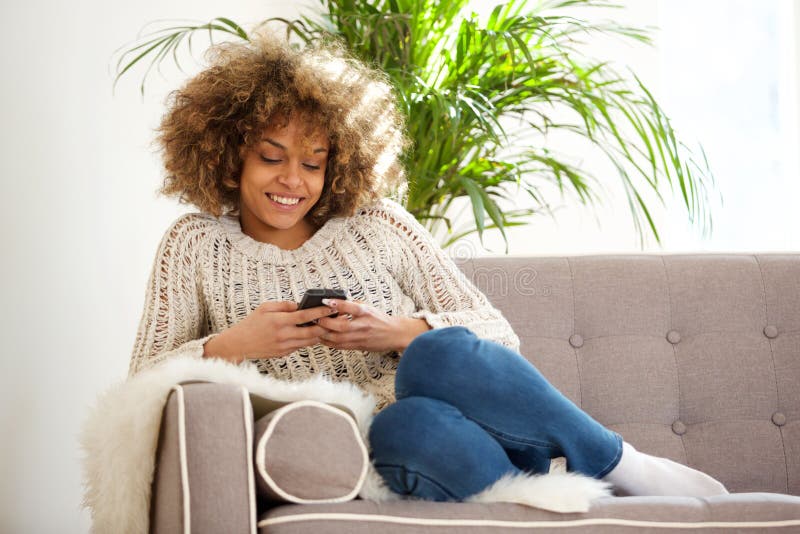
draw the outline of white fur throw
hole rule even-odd
[[[92,533],[147,534],[149,527],[149,505],[162,412],[172,386],[187,380],[200,380],[244,386],[250,393],[283,402],[308,399],[343,405],[351,410],[366,442],[375,400],[350,383],[342,382],[336,383],[321,377],[299,382],[280,381],[260,373],[249,361],[237,366],[219,359],[199,359],[189,356],[172,358],[111,387],[100,395],[81,428],[79,439],[83,451],[84,507],[90,509],[93,521]],[[559,512],[584,512],[595,498],[610,495],[608,484],[590,477],[568,472],[552,472],[546,475],[525,474],[504,477],[482,492],[470,498],[470,502],[513,502]],[[370,465],[366,480],[359,494],[362,499],[385,501],[407,498],[390,491],[377,471]]]

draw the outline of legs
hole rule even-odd
[[[426,498],[430,495],[462,498],[480,491],[509,471],[548,472],[550,457],[566,456],[568,470],[606,480],[631,495],[678,495],[702,497],[729,493],[722,484],[706,474],[673,461],[639,452],[617,433],[607,429],[579,408],[554,387],[521,355],[499,344],[479,338],[466,328],[458,326],[429,331],[415,338],[405,351],[397,370],[396,393],[399,407],[385,416],[382,427],[385,435],[390,435],[389,425],[409,425],[404,440],[390,443],[377,438],[378,461],[383,461],[382,477],[394,480],[393,490],[404,484],[406,492]],[[427,462],[411,475],[407,468],[418,455]],[[428,483],[432,478],[439,482],[438,494]],[[438,452],[432,443],[445,444]],[[438,461],[445,452],[448,456],[445,462]]]
[[[436,501],[461,500],[482,491],[506,474],[523,472],[548,473],[551,458],[564,455],[568,457],[568,468],[600,478],[619,461],[622,441],[620,436],[604,428],[563,396],[522,356],[498,344],[479,339],[465,327],[451,327],[419,335],[406,350],[400,362],[396,378],[397,401],[376,415],[368,432],[373,464],[393,492]]]
[[[393,492],[436,501],[459,501],[481,491],[507,473],[518,473],[501,446],[479,426],[465,417],[458,409],[442,401],[425,397],[406,397],[390,405],[374,417],[369,433],[373,464]]]
[[[622,452],[622,439],[620,435],[607,429],[584,412],[547,381],[535,367],[519,354],[499,344],[479,338],[466,328],[458,326],[429,331],[415,338],[401,357],[396,378],[396,395],[398,399],[423,396],[443,401],[457,408],[465,417],[478,425],[498,442],[518,467],[546,473],[550,458],[561,456],[567,457],[567,469],[598,478],[605,476],[619,462]]]

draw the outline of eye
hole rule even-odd
[[[304,166],[305,167],[310,170],[319,170],[321,167],[317,165],[309,164],[303,164]]]
[[[275,159],[271,159],[264,156],[260,156],[261,160],[267,163],[277,163],[281,161],[282,160]]]

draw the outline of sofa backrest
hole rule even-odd
[[[603,255],[564,257],[486,257],[457,261],[460,268],[507,317],[521,341],[521,353],[573,402],[642,451],[672,459],[701,470],[722,481],[731,492],[764,491],[800,495],[800,254],[702,254],[670,255]]]

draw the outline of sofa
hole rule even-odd
[[[262,399],[251,397],[254,406],[242,406],[241,396],[232,386],[201,382],[185,383],[180,411],[171,395],[163,410],[150,507],[150,532],[300,533],[507,533],[524,531],[569,533],[656,532],[800,532],[800,254],[695,253],[652,255],[599,255],[560,257],[486,257],[457,260],[459,267],[507,317],[521,341],[521,353],[574,403],[643,452],[665,457],[708,473],[725,484],[732,494],[708,498],[609,495],[595,500],[587,513],[558,513],[512,503],[482,504],[410,500],[383,502],[356,499],[345,502],[310,504],[278,503],[248,494],[252,439],[240,424],[242,416],[254,417],[269,410]],[[184,449],[179,449],[178,429],[183,429]]]

